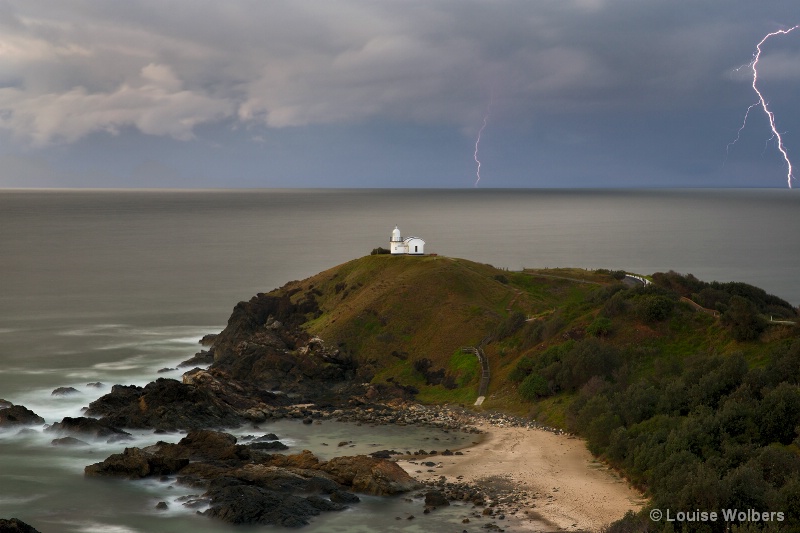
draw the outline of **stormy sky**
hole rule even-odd
[[[764,34],[800,23],[796,0],[229,0],[0,0],[0,187],[473,187],[476,181],[475,140],[488,113],[479,148],[482,187],[787,187],[787,171],[762,111],[753,108],[736,144],[732,145],[749,105],[756,102],[747,65]],[[773,111],[790,157],[800,158],[800,29],[766,41],[759,65],[759,85]]]

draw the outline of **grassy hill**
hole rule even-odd
[[[478,394],[479,366],[476,357],[461,352],[459,347],[483,345],[490,363],[492,378],[485,408],[501,408],[521,414],[533,414],[551,425],[566,426],[566,410],[582,384],[578,374],[566,383],[545,371],[548,387],[536,393],[520,394],[520,386],[541,361],[554,358],[554,349],[593,343],[616,352],[607,369],[585,369],[586,379],[622,369],[633,378],[644,378],[663,366],[678,365],[698,353],[728,354],[741,352],[752,365],[763,364],[765,349],[794,336],[797,329],[789,324],[764,325],[757,338],[738,339],[732,324],[679,300],[683,295],[696,296],[708,287],[698,280],[672,273],[655,275],[656,283],[647,288],[619,281],[620,273],[574,269],[554,269],[511,272],[466,260],[437,256],[405,256],[371,255],[342,264],[301,281],[292,282],[274,292],[290,295],[295,302],[313,294],[320,310],[305,323],[304,329],[373,367],[373,383],[389,381],[417,388],[419,401],[473,403]],[[754,316],[760,321],[765,312],[792,321],[797,315],[790,305],[753,288]],[[725,305],[724,287],[717,283],[711,291],[714,301],[708,305]],[[745,284],[730,284],[741,294]]]
[[[796,308],[758,288],[740,283],[708,283],[672,272],[652,274],[649,286],[626,280],[620,272],[556,269],[509,272],[462,259],[377,255],[360,258],[274,291],[275,296],[289,296],[295,304],[313,298],[317,307],[302,327],[357,360],[373,384],[393,383],[415,391],[419,402],[472,404],[477,396],[479,365],[474,355],[461,352],[460,347],[482,345],[490,363],[492,377],[484,409],[503,409],[582,434],[593,452],[621,470],[631,481],[650,494],[653,506],[671,510],[735,508],[785,512],[783,524],[750,524],[740,531],[788,531],[800,526],[800,330]],[[642,513],[616,524],[610,531],[671,531],[672,524],[653,522]],[[703,525],[703,531],[725,531],[726,523]]]
[[[321,311],[303,326],[307,331],[354,355],[361,361],[374,367],[374,382],[391,381],[418,388],[420,401],[475,402],[479,377],[479,364],[474,355],[461,353],[461,346],[478,346],[483,340],[519,329],[528,317],[539,320],[552,316],[554,311],[584,300],[598,285],[616,282],[609,276],[580,271],[551,271],[547,278],[531,273],[509,272],[466,260],[435,256],[422,257],[374,255],[357,259],[323,272],[308,279],[288,284],[278,292],[291,293],[296,302],[312,293]],[[498,372],[497,385],[501,384],[508,363],[514,361],[514,342],[486,344],[487,353],[500,356],[490,358],[493,372]]]

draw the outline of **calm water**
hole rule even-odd
[[[708,280],[749,282],[798,305],[800,292],[796,265],[800,251],[800,193],[783,190],[668,191],[370,190],[362,191],[222,191],[210,192],[0,191],[0,397],[33,409],[51,423],[73,415],[115,383],[147,383],[158,371],[194,354],[200,335],[221,330],[235,302],[366,254],[378,245],[386,247],[393,227],[426,239],[426,251],[517,269],[524,267],[573,267],[622,269],[645,274],[672,269]],[[152,510],[159,500],[173,501],[186,490],[158,483],[99,482],[82,478],[82,467],[122,448],[96,443],[88,451],[51,448],[49,435],[0,433],[0,517],[18,516],[46,532],[227,531],[225,526],[202,519],[176,505],[163,515]],[[462,530],[463,508],[413,521],[395,520],[395,516],[421,515],[421,502],[368,499],[349,511],[322,517],[308,531],[391,531]],[[320,443],[344,433],[367,449],[374,444],[430,448],[429,441],[453,436],[423,431],[392,434],[384,429],[326,424],[310,427],[284,422],[275,432],[297,448],[333,454]],[[49,395],[58,386],[75,386],[82,395],[58,399]],[[156,439],[142,432],[136,442],[146,444]],[[96,380],[104,384],[99,390],[85,385]]]

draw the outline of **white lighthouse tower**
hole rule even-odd
[[[392,232],[392,235],[390,241],[390,252],[394,255],[423,255],[425,242],[424,240],[418,237],[409,237],[403,238],[397,225]]]

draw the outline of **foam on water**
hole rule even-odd
[[[0,496],[0,508],[7,506],[12,507],[31,503],[46,497],[46,494],[33,494],[25,497],[14,497]]]
[[[139,533],[141,530],[130,527],[102,523],[100,522],[88,521],[86,522],[74,522],[70,524],[76,527],[75,531],[82,533]]]

